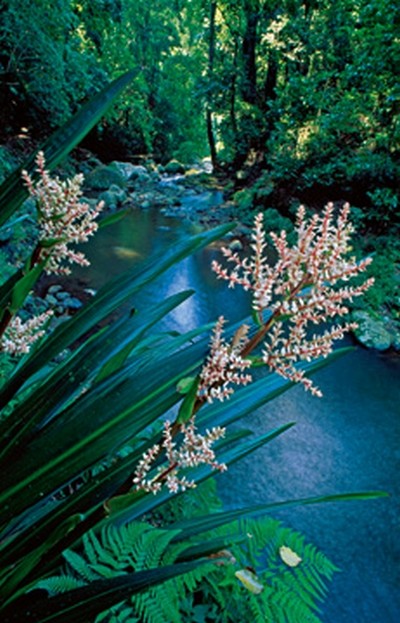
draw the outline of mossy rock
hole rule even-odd
[[[113,184],[109,189],[100,194],[99,200],[104,202],[106,209],[115,209],[123,203],[127,198],[127,193],[121,188],[117,185]]]
[[[372,348],[381,351],[387,351],[393,344],[395,336],[394,335],[384,321],[373,318],[367,311],[356,311],[353,315],[354,319],[359,325],[355,332],[356,337],[360,343],[368,348]]]
[[[147,170],[145,166],[141,165],[134,165],[128,162],[121,162],[115,161],[110,164],[110,166],[119,172],[123,177],[127,181],[147,181],[151,178],[151,173]]]
[[[111,166],[102,165],[97,167],[86,176],[85,183],[85,188],[92,190],[106,190],[115,185],[122,189],[126,188],[126,181],[121,173],[116,168]]]
[[[165,173],[169,175],[175,175],[184,174],[185,172],[185,167],[183,164],[176,160],[170,160],[164,167],[164,173]]]

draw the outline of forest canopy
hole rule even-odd
[[[256,183],[253,201],[262,206],[278,204],[281,195],[320,200],[339,198],[349,200],[358,205],[375,206],[378,220],[383,213],[391,219],[398,208],[397,182],[399,171],[400,126],[398,119],[400,91],[396,70],[400,62],[399,28],[400,8],[394,0],[265,0],[56,0],[50,4],[47,0],[7,0],[0,17],[1,142],[24,133],[35,140],[46,136],[70,117],[90,97],[113,78],[132,68],[139,72],[112,111],[85,143],[103,159],[128,159],[145,154],[162,163],[174,157],[187,163],[211,154],[214,170],[223,170],[235,179],[236,188]]]

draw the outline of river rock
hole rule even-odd
[[[126,162],[114,161],[108,166],[115,168],[122,176],[127,182],[131,176],[133,171],[136,167],[132,163]]]
[[[152,178],[153,172],[148,171],[145,166],[141,165],[133,165],[132,163],[113,161],[110,166],[115,167],[124,178],[128,182],[147,182]]]
[[[121,188],[117,185],[113,184],[109,189],[100,194],[99,200],[103,201],[106,209],[111,210],[115,209],[125,201],[127,197],[127,193]]]
[[[375,349],[379,351],[383,351],[387,350],[392,346],[394,337],[387,326],[384,321],[373,318],[367,311],[356,311],[353,315],[354,319],[359,325],[355,332],[355,335],[359,342],[366,347]]]
[[[126,181],[124,177],[115,167],[111,166],[102,165],[97,167],[86,176],[85,181],[85,188],[92,190],[106,190],[115,185],[122,189],[126,188]]]
[[[46,303],[51,307],[55,306],[58,304],[58,300],[57,299],[54,295],[50,294],[47,294],[45,298]]]
[[[164,172],[168,175],[173,175],[184,174],[185,172],[185,168],[183,164],[176,160],[170,160],[164,167]]]
[[[81,308],[83,304],[80,300],[75,297],[71,296],[69,296],[69,297],[63,300],[63,307],[69,310],[76,310]]]
[[[48,291],[49,294],[55,295],[62,292],[62,286],[59,284],[53,284],[49,286]]]
[[[241,241],[237,239],[233,239],[229,244],[229,249],[234,252],[243,250],[243,245]]]

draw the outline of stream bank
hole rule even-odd
[[[114,161],[107,166],[91,158],[88,163],[82,163],[81,168],[85,176],[83,201],[91,202],[104,201],[106,215],[123,209],[144,211],[155,210],[167,218],[180,220],[200,228],[209,228],[225,222],[237,222],[237,226],[223,243],[235,251],[249,250],[252,216],[247,210],[244,223],[238,219],[238,207],[235,201],[226,198],[225,188],[218,179],[211,174],[211,165],[207,162],[195,166],[187,167],[176,161],[172,161],[164,166],[157,165],[152,161],[144,161],[140,164]],[[381,352],[400,353],[400,324],[386,307],[377,313],[364,306],[358,309],[359,301],[355,301],[353,319],[360,325],[355,334],[357,341],[365,347]],[[265,230],[278,232],[284,228],[290,231],[293,226],[290,220],[281,216],[277,210],[270,208],[264,212]],[[79,288],[73,286],[68,290],[76,298],[80,299]],[[83,288],[81,301],[86,301],[86,292]],[[69,308],[66,313],[73,313],[73,309]]]
[[[116,161],[106,166],[88,152],[76,165],[85,178],[82,200],[91,203],[104,202],[104,216],[125,210],[157,211],[167,218],[178,219],[199,228],[210,228],[221,223],[237,221],[238,225],[224,244],[239,252],[249,247],[249,211],[244,222],[238,221],[238,207],[235,201],[226,198],[225,188],[217,178],[212,175],[210,163],[187,167],[174,160],[163,167],[145,159],[139,164]],[[44,276],[37,285],[34,296],[29,298],[26,314],[41,313],[52,306],[56,310],[53,325],[65,320],[91,297],[91,289],[86,287],[84,279]],[[363,346],[383,352],[400,353],[400,323],[388,309],[382,309],[377,313],[365,308],[355,309],[354,318],[360,325],[355,337]],[[28,218],[16,228],[3,227],[0,233],[0,250],[11,274],[12,268],[20,263],[26,251],[27,243],[31,238],[34,247],[34,207],[29,199],[22,209],[27,212]],[[278,231],[292,227],[290,220],[283,217],[275,209],[268,209],[264,214],[266,230]],[[16,232],[17,236],[16,245],[9,244]]]

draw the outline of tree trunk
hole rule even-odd
[[[212,101],[212,93],[210,88],[207,95],[206,116],[207,134],[212,165],[215,171],[218,167],[216,144],[213,126]],[[217,0],[210,0],[210,10],[209,39],[208,62],[208,74],[209,82],[212,83],[213,79],[215,52],[215,21],[217,6]]]
[[[242,95],[245,102],[252,104],[256,103],[257,97],[257,71],[256,56],[258,39],[257,30],[260,14],[258,10],[258,3],[255,3],[254,0],[249,0],[246,4],[246,28],[242,43],[243,65],[243,78]]]

